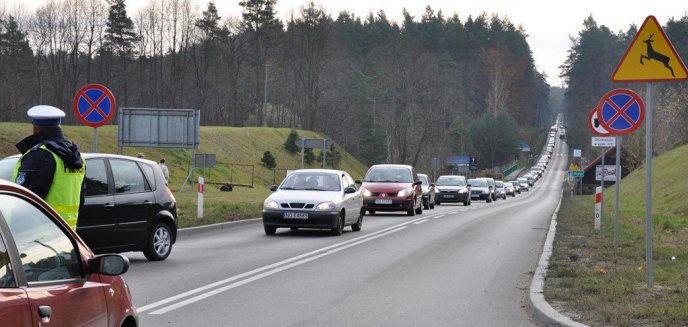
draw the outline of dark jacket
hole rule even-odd
[[[76,144],[64,138],[62,130],[58,127],[57,128],[44,130],[38,133],[28,136],[15,145],[20,153],[24,155],[21,160],[16,182],[34,192],[42,198],[46,197],[51,187],[56,166],[54,158],[50,152],[40,148],[41,145],[46,145],[47,148],[62,159],[66,167],[74,169],[78,169],[82,168],[84,164]]]

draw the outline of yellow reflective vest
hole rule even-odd
[[[55,161],[56,165],[52,183],[45,200],[69,225],[72,229],[76,229],[77,221],[79,213],[80,196],[82,184],[85,174],[85,167],[86,163],[82,156],[83,167],[79,169],[71,169],[65,166],[64,161],[57,155],[48,149],[44,144],[39,147],[51,153]],[[19,169],[21,165],[21,159],[16,163],[12,180],[16,181]],[[27,154],[30,150],[21,157]]]

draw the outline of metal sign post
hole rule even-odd
[[[653,271],[652,267],[653,263],[652,238],[652,220],[651,216],[652,196],[651,192],[652,188],[651,184],[652,166],[653,119],[652,112],[652,82],[647,83],[646,110],[646,157],[645,161],[646,167],[646,212],[645,216],[646,226],[646,250],[647,284],[649,288],[653,288]]]
[[[621,181],[621,168],[620,164],[621,152],[621,145],[622,139],[620,135],[616,135],[616,195],[615,202],[614,235],[614,239],[613,243],[614,247],[618,247],[618,235],[619,223],[618,219],[619,209],[620,185]]]

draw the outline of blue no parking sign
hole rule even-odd
[[[78,120],[84,124],[91,127],[99,127],[109,122],[115,114],[116,106],[115,99],[111,91],[104,86],[97,84],[89,84],[80,89],[76,94],[74,99],[73,106],[74,113]]]
[[[602,127],[612,134],[618,135],[627,134],[633,132],[642,124],[645,113],[645,106],[639,95],[632,91],[627,89],[616,89],[606,93],[599,102],[597,108],[598,121]]]

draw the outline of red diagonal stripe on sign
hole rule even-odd
[[[630,106],[634,104],[634,103],[633,99],[630,99],[622,108],[618,108],[614,102],[610,100],[608,103],[610,104],[613,109],[617,111],[617,113],[608,121],[608,125],[611,125],[621,116],[625,117],[623,118],[629,121],[627,122],[632,125],[636,122],[627,115],[625,114],[625,110],[627,110]]]
[[[104,118],[108,117],[107,116],[99,107],[100,102],[102,102],[107,96],[104,92],[97,101],[93,102],[87,94],[83,94],[83,98],[90,104],[90,107],[85,113],[82,117],[88,117],[88,116],[91,112],[95,110],[96,111]]]

